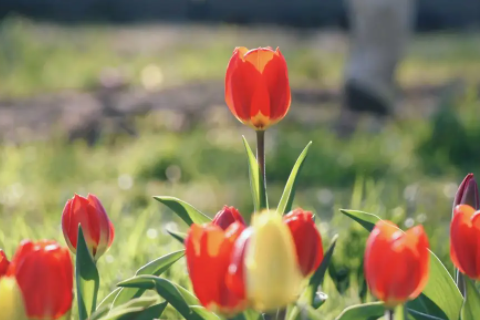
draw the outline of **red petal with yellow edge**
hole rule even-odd
[[[285,60],[278,48],[276,53],[272,59],[265,67],[263,74],[263,78],[267,85],[269,93],[270,106],[269,115],[272,122],[274,123],[282,119],[288,111],[291,103],[291,93],[288,76],[287,65]]]
[[[244,55],[244,60],[252,64],[258,71],[258,72],[263,73],[264,70],[266,65],[272,60],[275,55],[275,52],[270,48],[257,48],[249,51]]]

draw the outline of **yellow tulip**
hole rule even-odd
[[[25,312],[23,300],[22,295],[20,289],[17,284],[15,278],[11,277],[2,277],[0,280],[0,320],[26,320],[27,318]]]
[[[287,225],[282,222],[282,218],[273,211],[266,211],[254,216],[252,223],[253,232],[245,254],[245,267],[247,296],[255,308],[262,311],[269,311],[286,306],[290,303],[296,301],[302,284],[302,275],[297,263],[295,247],[294,241]]]

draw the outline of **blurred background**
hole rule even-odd
[[[333,319],[345,306],[366,299],[361,263],[366,233],[339,213],[338,208],[352,208],[371,212],[399,223],[403,229],[422,222],[427,228],[433,250],[451,268],[447,238],[452,202],[459,183],[468,172],[480,173],[480,0],[352,0],[348,1],[324,0],[221,0],[70,0],[0,0],[0,245],[10,256],[21,238],[54,238],[63,243],[59,221],[64,204],[74,193],[99,195],[116,227],[117,237],[111,250],[98,264],[103,276],[101,298],[112,289],[117,281],[130,277],[141,265],[181,246],[166,235],[165,228],[187,230],[168,210],[151,198],[155,195],[175,195],[212,216],[226,204],[236,206],[248,219],[253,208],[249,188],[247,162],[241,138],[244,134],[254,147],[254,132],[235,121],[224,102],[223,76],[234,46],[279,46],[288,63],[293,96],[291,111],[284,120],[267,131],[267,169],[270,203],[277,203],[296,157],[310,140],[314,142],[300,177],[295,205],[315,212],[326,246],[337,232],[341,235],[324,289],[331,296],[322,311],[326,319]],[[183,261],[167,275],[188,287]]]

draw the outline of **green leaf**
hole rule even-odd
[[[141,275],[153,275],[158,276],[167,270],[182,257],[184,256],[186,250],[182,250],[173,252],[159,258],[150,262],[142,267],[136,272],[136,276]],[[120,305],[134,298],[138,298],[144,293],[145,289],[127,288],[123,288],[119,292],[114,301],[113,305],[116,306]]]
[[[458,320],[460,313],[463,299],[461,294],[457,287],[455,282],[445,267],[433,252],[429,250],[430,254],[429,275],[429,280],[422,294],[416,299],[408,303],[408,308],[413,310],[432,315],[441,319]],[[340,209],[341,212],[359,223],[370,232],[373,229],[375,224],[380,218],[375,215],[361,211]]]
[[[79,224],[78,231],[76,258],[76,269],[75,271],[77,287],[77,299],[79,315],[79,320],[86,320],[96,309],[96,304],[99,285],[99,274],[92,256],[87,246],[81,226]]]
[[[211,218],[206,215],[186,202],[177,198],[165,196],[155,196],[154,199],[160,202],[168,207],[190,226],[190,225],[194,223],[201,224],[210,222]]]
[[[166,230],[168,234],[178,241],[183,245],[184,243],[184,241],[187,236],[187,234],[180,232],[174,231],[166,228],[165,230]]]
[[[132,288],[153,289],[172,306],[187,320],[194,320],[205,319],[199,315],[190,308],[189,306],[198,305],[198,300],[188,291],[176,284],[165,279],[154,276],[146,275],[141,275],[118,284],[119,286]]]
[[[141,297],[143,298],[134,299],[111,310],[107,315],[99,316],[98,317],[99,313],[95,312],[89,320],[151,320],[158,317],[162,314],[164,310],[167,305],[167,302],[158,303],[158,297]]]
[[[295,194],[296,184],[298,175],[303,165],[308,153],[308,151],[312,143],[311,140],[304,149],[296,161],[288,179],[286,184],[281,198],[279,203],[277,207],[277,212],[282,215],[287,213],[291,211]]]
[[[465,282],[466,296],[461,312],[461,320],[478,320],[480,316],[480,295],[471,280],[464,276]]]
[[[215,314],[211,312],[210,312],[203,307],[202,306],[194,305],[196,306],[191,306],[190,308],[194,313],[202,318],[202,319],[207,320],[221,320],[220,317]]]
[[[355,305],[347,308],[334,320],[375,320],[383,316],[385,312],[385,308],[382,302],[375,302],[373,303]]]
[[[330,246],[326,252],[322,261],[322,262],[313,275],[310,279],[307,290],[309,290],[310,294],[308,298],[309,298],[309,303],[313,306],[314,295],[320,285],[323,281],[326,272],[330,263],[336,244],[337,238],[338,240],[338,235],[335,235],[332,240]]]
[[[114,302],[117,295],[122,288],[116,288],[116,289],[109,293],[100,303],[97,307],[97,310],[101,308],[107,307],[110,308],[112,303]]]
[[[444,318],[439,318],[435,316],[429,315],[415,310],[409,309],[408,308],[409,318],[409,319],[420,320],[444,320]]]
[[[300,314],[302,314],[302,319],[317,320],[323,320],[323,318],[318,315],[313,307],[307,304],[303,304],[299,302],[297,302],[296,307],[300,310]]]
[[[255,212],[259,212],[263,209],[268,208],[266,193],[264,186],[263,176],[261,175],[259,166],[255,156],[252,151],[245,137],[242,136],[248,159],[250,182],[253,200],[254,210]]]
[[[264,318],[262,314],[256,311],[251,309],[248,309],[242,313],[241,316],[246,320],[264,320]]]

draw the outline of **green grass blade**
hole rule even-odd
[[[187,236],[187,234],[180,232],[171,230],[166,228],[166,232],[176,240],[179,241],[183,246],[184,242],[184,241]]]
[[[191,205],[184,201],[174,197],[164,196],[155,196],[154,199],[160,202],[165,205],[169,208],[190,226],[190,225],[194,223],[201,224],[210,222],[212,219]]]
[[[256,158],[251,149],[245,137],[243,136],[243,140],[245,148],[247,153],[249,170],[250,182],[254,208],[255,212],[259,212],[263,209],[268,208],[267,196],[264,186],[263,176],[261,175],[259,167]]]
[[[167,270],[175,263],[184,256],[185,250],[182,250],[170,253],[150,262],[139,269],[136,273],[136,275],[153,275],[158,276]],[[122,288],[114,300],[113,305],[115,307],[125,303],[131,299],[140,297],[145,291],[145,289],[127,288]]]
[[[422,294],[419,297],[408,304],[408,309],[417,310],[421,304],[422,308],[418,311],[424,313],[426,308],[427,313],[441,319],[458,320],[462,305],[463,298],[454,280],[445,267],[433,252],[429,249],[430,253],[429,280]],[[373,229],[375,224],[380,218],[372,214],[355,210],[349,210],[341,209],[340,211],[347,216],[360,223],[363,227],[369,231]],[[431,306],[425,303],[423,300],[429,302]]]
[[[292,208],[294,198],[297,179],[299,173],[303,165],[308,153],[308,151],[312,143],[311,141],[310,141],[299,156],[296,161],[288,179],[286,184],[281,198],[279,203],[277,207],[277,212],[282,215],[288,213]]]
[[[77,287],[77,299],[79,315],[79,320],[86,320],[95,311],[100,279],[99,278],[99,274],[92,256],[87,246],[81,226],[79,224],[78,231],[76,261],[76,269],[75,271]]]

